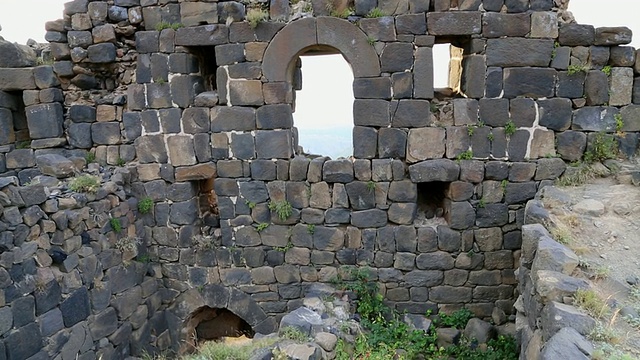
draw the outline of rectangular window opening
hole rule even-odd
[[[215,46],[200,46],[198,47],[190,47],[189,50],[198,60],[200,74],[203,79],[205,86],[205,91],[215,91],[217,88],[217,82],[216,73],[218,68],[215,55]]]
[[[219,220],[218,201],[217,196],[214,190],[214,178],[209,178],[211,179],[199,180],[197,183],[199,190],[198,204],[201,216],[204,221],[204,225],[209,226],[219,226]]]
[[[450,201],[447,197],[450,184],[449,182],[424,182],[417,184],[418,195],[417,206],[417,219],[423,226],[440,225],[447,225],[447,220],[450,209]]]
[[[0,145],[4,145],[15,144],[17,148],[27,147],[30,143],[30,136],[26,116],[24,100],[22,91],[13,91],[11,92],[2,92],[0,95],[0,122],[1,126],[6,132],[0,136]]]

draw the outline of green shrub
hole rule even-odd
[[[436,321],[436,325],[440,327],[451,327],[459,329],[463,329],[466,325],[469,320],[475,316],[470,310],[464,308],[459,310],[458,310],[449,315],[444,313],[438,314],[438,317]]]
[[[110,218],[109,223],[114,232],[119,233],[122,231],[122,225],[119,218]]]
[[[263,22],[267,20],[269,16],[267,12],[265,10],[253,8],[249,9],[246,15],[246,19],[249,23],[250,27],[255,29],[259,24],[259,23]]]
[[[618,150],[618,145],[616,139],[611,135],[600,132],[595,134],[590,148],[585,152],[583,157],[585,162],[590,164],[596,162],[600,162],[609,159],[616,158]]]
[[[379,8],[377,7],[375,7],[369,11],[366,16],[368,18],[379,18],[387,15]]]
[[[513,121],[509,120],[506,124],[504,129],[505,135],[509,136],[513,135],[516,131],[517,129]]]
[[[138,210],[141,214],[145,214],[150,213],[153,208],[154,204],[153,200],[149,197],[145,197],[138,202]]]
[[[86,174],[73,178],[69,184],[69,189],[75,192],[91,193],[95,193],[98,189],[100,185],[99,178]]]
[[[96,156],[94,152],[87,152],[85,156],[85,161],[86,159],[87,164],[94,163],[96,160]]]
[[[280,201],[276,202],[272,201],[269,204],[269,209],[275,212],[280,220],[284,221],[292,215],[293,211],[292,205],[287,201],[283,200],[284,201]]]

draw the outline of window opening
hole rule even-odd
[[[418,202],[417,219],[418,225],[424,226],[437,225],[446,225],[449,213],[450,201],[447,197],[450,182],[424,182],[417,184],[418,196]]]
[[[193,47],[189,48],[192,54],[197,58],[200,74],[204,82],[205,91],[214,91],[217,89],[216,76],[217,68],[218,68],[215,55],[215,46],[201,46],[199,47]],[[191,61],[188,57],[185,61]],[[189,63],[185,65],[189,68]]]
[[[0,128],[7,129],[6,133],[0,135],[0,145],[14,144],[19,148],[28,147],[30,144],[30,136],[26,118],[25,108],[22,91],[16,91],[12,92],[3,92],[0,96]]]
[[[187,336],[186,342],[181,350],[181,353],[192,353],[203,343],[209,341],[227,341],[226,338],[253,338],[254,332],[249,324],[244,320],[227,309],[223,308],[213,308],[205,306],[194,311],[187,320],[184,330]]]
[[[353,143],[352,139],[353,125],[353,74],[349,65],[341,55],[335,53],[328,55],[324,49],[320,55],[309,52],[300,57],[299,67],[294,74],[293,85],[296,91],[293,117],[298,135],[298,153],[328,156],[334,159],[341,157],[350,157],[353,153]]]
[[[204,219],[204,225],[218,227],[219,225],[219,220],[218,201],[217,196],[214,190],[214,177],[209,179],[201,180],[198,181],[199,191],[199,196],[198,200],[201,217]]]
[[[462,73],[463,48],[456,46],[451,43],[434,44],[433,51],[433,67],[434,89],[436,93],[436,97],[442,98],[447,97],[454,97],[460,93],[460,88]]]

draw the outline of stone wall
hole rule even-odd
[[[85,232],[93,232],[85,246],[60,249],[71,259],[95,257],[102,279],[116,286],[108,301],[115,305],[125,295],[146,320],[122,316],[113,304],[120,329],[132,329],[131,343],[98,336],[78,353],[114,350],[112,358],[177,348],[188,334],[180,333],[185,319],[200,306],[231,308],[258,332],[271,331],[283,314],[300,306],[303,289],[313,283],[349,277],[349,267],[368,267],[391,306],[406,312],[447,311],[465,306],[481,317],[489,317],[495,306],[512,315],[526,204],[540,187],[563,174],[566,162],[579,160],[601,132],[615,139],[626,156],[635,154],[640,124],[636,53],[630,46],[631,34],[627,28],[597,28],[573,23],[564,6],[549,0],[392,1],[376,4],[387,17],[365,18],[377,2],[357,0],[348,19],[326,16],[342,12],[343,3],[272,1],[266,9],[272,20],[251,24],[246,19],[252,5],[231,1],[124,0],[102,1],[75,0],[66,4],[63,19],[46,24],[50,49],[42,58],[53,64],[22,68],[0,68],[0,127],[11,130],[0,134],[0,173],[15,182],[2,192],[30,184],[41,174],[70,176],[51,172],[51,163],[65,163],[54,155],[74,160],[76,172],[86,168],[82,159],[89,153],[103,168],[88,167],[95,173],[126,165],[127,179],[115,183],[123,187],[106,207],[86,208],[84,199],[63,212],[84,210],[71,229],[44,227],[60,209],[46,207],[47,201],[67,196],[44,181],[52,196],[29,205],[12,200],[4,205],[0,225],[9,256],[21,258],[1,265],[11,276],[3,293],[20,283],[25,266],[31,275],[52,271],[60,288],[59,303],[99,290],[84,270],[38,262],[36,254],[74,242]],[[354,101],[353,159],[332,159],[300,152],[292,112],[300,78],[298,56],[319,53],[341,53],[354,70]],[[451,89],[434,90],[432,48],[435,43],[452,43],[462,57],[453,60]],[[63,321],[64,328],[48,339],[47,355],[57,354],[77,331]],[[118,233],[92,218],[102,213],[122,219],[131,233]],[[36,328],[18,322],[3,335],[7,348],[27,332]],[[135,235],[141,239],[133,257],[114,248],[121,239]],[[150,214],[138,213],[135,204],[148,197],[154,202]],[[104,315],[105,308],[92,304],[84,320]],[[21,226],[38,207],[44,212],[33,224]],[[147,270],[135,276],[120,280],[121,271]],[[35,250],[24,259],[22,246]],[[22,293],[37,298],[35,287]],[[11,300],[4,308],[20,311]],[[65,285],[66,275],[78,281]]]
[[[576,291],[590,289],[590,284],[586,280],[572,276],[579,263],[579,257],[571,250],[554,240],[546,228],[553,223],[539,200],[533,200],[528,203],[525,218],[526,225],[522,226],[522,248],[520,266],[517,272],[519,297],[515,305],[517,312],[516,324],[521,345],[520,359],[556,359],[560,358],[579,359],[589,359],[594,347],[585,337],[593,331],[597,321],[571,304]]]

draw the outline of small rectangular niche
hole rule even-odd
[[[216,73],[218,67],[215,54],[215,46],[199,46],[197,47],[189,47],[189,50],[198,60],[199,69],[200,75],[203,79],[206,91],[215,91],[217,88],[217,82]]]
[[[218,201],[217,196],[214,190],[214,178],[209,179],[201,180],[197,181],[199,191],[198,202],[200,213],[205,225],[210,226],[219,226],[219,218]]]
[[[463,48],[457,46],[448,42],[443,43],[436,43],[433,48],[433,68],[434,88],[435,92],[444,96],[451,97],[460,92],[460,88],[462,72]]]
[[[416,220],[421,226],[442,225],[447,225],[446,219],[449,213],[450,205],[450,201],[447,197],[450,184],[449,182],[425,182],[417,184],[418,197],[417,200],[417,213]]]

